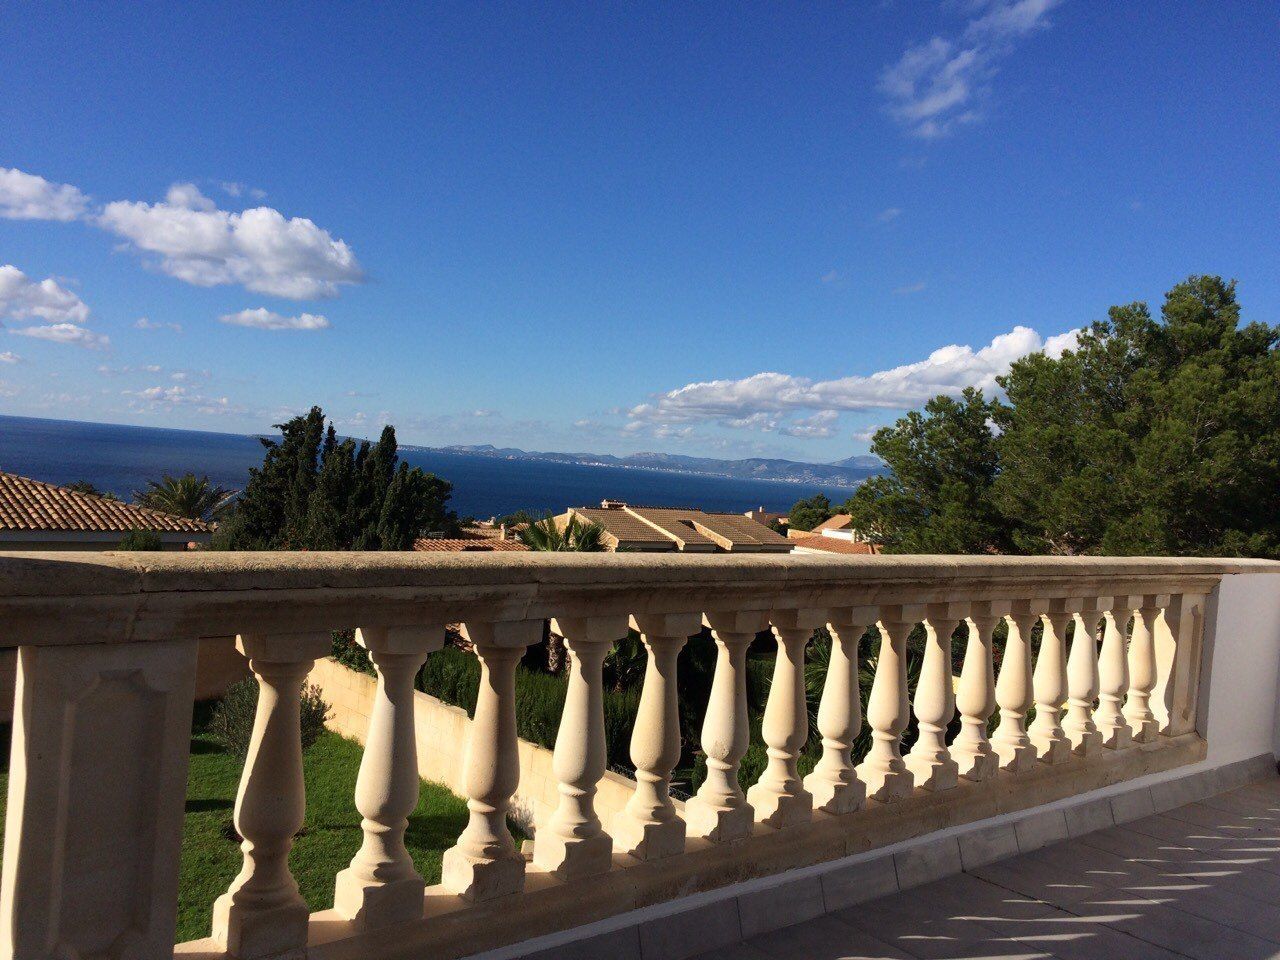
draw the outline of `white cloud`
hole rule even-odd
[[[837,270],[832,269],[821,277],[821,283],[828,284],[836,283],[841,280],[841,276]]]
[[[233,314],[229,314],[219,317],[219,321],[226,324],[273,331],[288,330],[311,331],[329,329],[331,325],[325,316],[304,313],[297,316],[284,316],[261,307],[253,309],[246,309]]]
[[[877,216],[877,220],[882,223],[888,223],[898,218],[902,213],[901,208],[892,207],[882,210]]]
[[[189,408],[200,414],[220,414],[243,413],[243,408],[233,405],[228,397],[211,397],[192,392],[190,388],[178,385],[170,386],[159,385],[139,390],[124,390],[121,394],[130,398],[129,405],[135,409],[155,411],[182,408]]]
[[[11,351],[0,352],[0,363],[11,365],[14,365],[23,362],[23,358]]]
[[[933,351],[926,359],[875,373],[822,381],[775,372],[763,372],[742,379],[695,382],[663,394],[653,402],[632,407],[628,429],[635,433],[646,425],[715,421],[724,426],[779,431],[791,436],[828,436],[822,430],[833,429],[838,411],[915,408],[937,394],[957,395],[968,385],[991,391],[998,389],[996,378],[1006,372],[1015,360],[1041,350],[1055,356],[1074,345],[1075,331],[1045,339],[1029,327],[1019,326],[977,349],[967,345],[948,345]],[[785,423],[781,415],[798,410],[815,410],[821,414]]]
[[[937,36],[908,48],[899,60],[882,72],[878,87],[887,100],[889,113],[912,135],[926,140],[948,135],[958,125],[974,122],[981,117],[976,103],[986,94],[998,61],[1007,55],[1019,39],[1048,26],[1047,15],[1062,0],[981,0],[959,36],[952,38]]]
[[[917,281],[917,282],[896,288],[893,292],[897,295],[909,295],[923,291],[926,287],[925,281]]]
[[[228,195],[235,198],[247,195],[257,200],[266,198],[266,192],[257,188],[247,187],[244,183],[223,181],[219,183],[220,188]]]
[[[111,343],[108,337],[72,323],[63,322],[42,326],[35,326],[11,330],[13,334],[92,349],[104,349]]]
[[[40,220],[71,221],[83,216],[88,206],[88,198],[74,186],[50,182],[42,177],[26,173],[17,169],[0,167],[0,218],[20,220]]]
[[[174,322],[169,322],[153,321],[146,317],[141,317],[134,323],[134,327],[141,330],[147,330],[152,331],[166,329],[175,332],[181,332],[183,328],[181,324]]]
[[[50,277],[38,282],[30,279],[14,265],[2,265],[0,269],[0,318],[19,320],[39,320],[49,322],[84,323],[89,315],[89,309],[77,295]]]
[[[99,226],[129,241],[140,252],[159,255],[158,269],[176,278],[198,286],[240,284],[252,291],[293,299],[313,299],[337,296],[341,285],[362,282],[363,272],[350,247],[307,218],[287,218],[270,207],[256,207],[237,213],[221,210],[192,184],[174,184],[163,202],[117,201],[106,205],[96,220]]]

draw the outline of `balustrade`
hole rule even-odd
[[[298,697],[305,675],[330,648],[330,631],[363,617],[356,641],[369,651],[376,687],[352,806],[361,816],[362,846],[335,879],[334,911],[323,916],[328,940],[396,930],[396,937],[464,936],[469,909],[480,919],[572,884],[582,899],[574,916],[601,919],[613,904],[654,902],[684,889],[696,868],[665,864],[697,857],[699,884],[728,882],[843,855],[846,837],[907,838],[883,804],[985,817],[1150,771],[1155,763],[1186,763],[1204,755],[1196,732],[1206,602],[1222,577],[1237,569],[1224,561],[377,556],[356,566],[347,557],[151,560],[146,574],[95,559],[93,583],[74,598],[74,615],[51,629],[38,574],[0,555],[0,623],[22,644],[0,909],[0,943],[6,956],[97,955],[120,946],[135,957],[165,956],[172,928],[195,637],[235,633],[259,688],[256,720],[235,806],[235,826],[243,838],[243,869],[215,906],[208,950],[245,960],[301,954],[317,922],[302,899],[288,863],[293,837],[305,821]],[[481,671],[460,782],[469,819],[444,858],[441,887],[427,889],[404,844],[407,820],[418,802],[418,750],[413,677],[444,640],[444,623],[460,622]],[[550,768],[558,787],[555,807],[537,822],[531,859],[516,848],[506,817],[522,785],[516,725],[516,664],[548,624],[565,638],[567,692]],[[607,824],[595,809],[606,758],[602,665],[614,643],[634,629],[647,657],[630,745],[634,792]],[[681,651],[705,624],[714,645],[714,666],[698,744],[682,742]],[[748,791],[739,782],[752,727],[748,711],[748,658],[773,661],[761,726],[768,764]],[[819,626],[832,638],[824,670],[812,682],[820,744],[807,747],[810,704],[806,686],[806,647]],[[126,820],[127,844],[83,811],[86,798],[105,798],[140,812]],[[705,779],[682,807],[670,795],[677,766],[705,758]],[[462,912],[449,923],[455,934],[431,933],[443,897]],[[952,633],[962,621],[966,637],[958,682],[952,683]],[[869,689],[863,689],[858,642],[875,638]],[[92,902],[85,897],[107,866],[119,883]],[[99,632],[93,643],[66,645],[67,628]],[[914,714],[919,736],[904,758],[902,739]],[[88,724],[77,702],[112,708]],[[854,755],[864,721],[872,741],[864,757]],[[921,658],[912,700],[907,662]],[[92,756],[104,775],[89,776],[80,757]],[[801,778],[801,761],[820,753],[811,773]],[[86,815],[98,834],[68,826]],[[138,743],[147,743],[152,762],[139,762]],[[509,897],[500,908],[469,905]]]

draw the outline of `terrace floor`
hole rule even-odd
[[[1059,958],[1063,960],[1259,960],[1280,957],[1280,779],[1269,779],[1197,803],[1093,833],[754,938],[746,942],[700,955],[696,960],[852,960],[856,958],[938,960]]]

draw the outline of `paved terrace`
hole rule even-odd
[[[993,863],[700,955],[698,960],[899,960],[977,960],[981,958],[1087,960],[1260,960],[1280,956],[1280,778],[1271,778],[1230,792]]]

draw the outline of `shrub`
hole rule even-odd
[[[355,671],[369,675],[375,675],[376,671],[367,651],[355,641],[354,630],[349,629],[332,632],[331,655],[335,661]]]
[[[246,757],[250,745],[257,707],[258,685],[256,679],[248,678],[232,685],[215,708],[209,722],[209,731],[214,740],[229,753],[242,759]],[[301,721],[301,747],[304,752],[312,746],[324,731],[324,724],[329,715],[330,706],[322,698],[322,690],[317,684],[304,686],[300,699]]]
[[[138,529],[134,529],[125,535],[117,549],[124,551],[163,551],[163,544],[159,535],[153,531]]]

